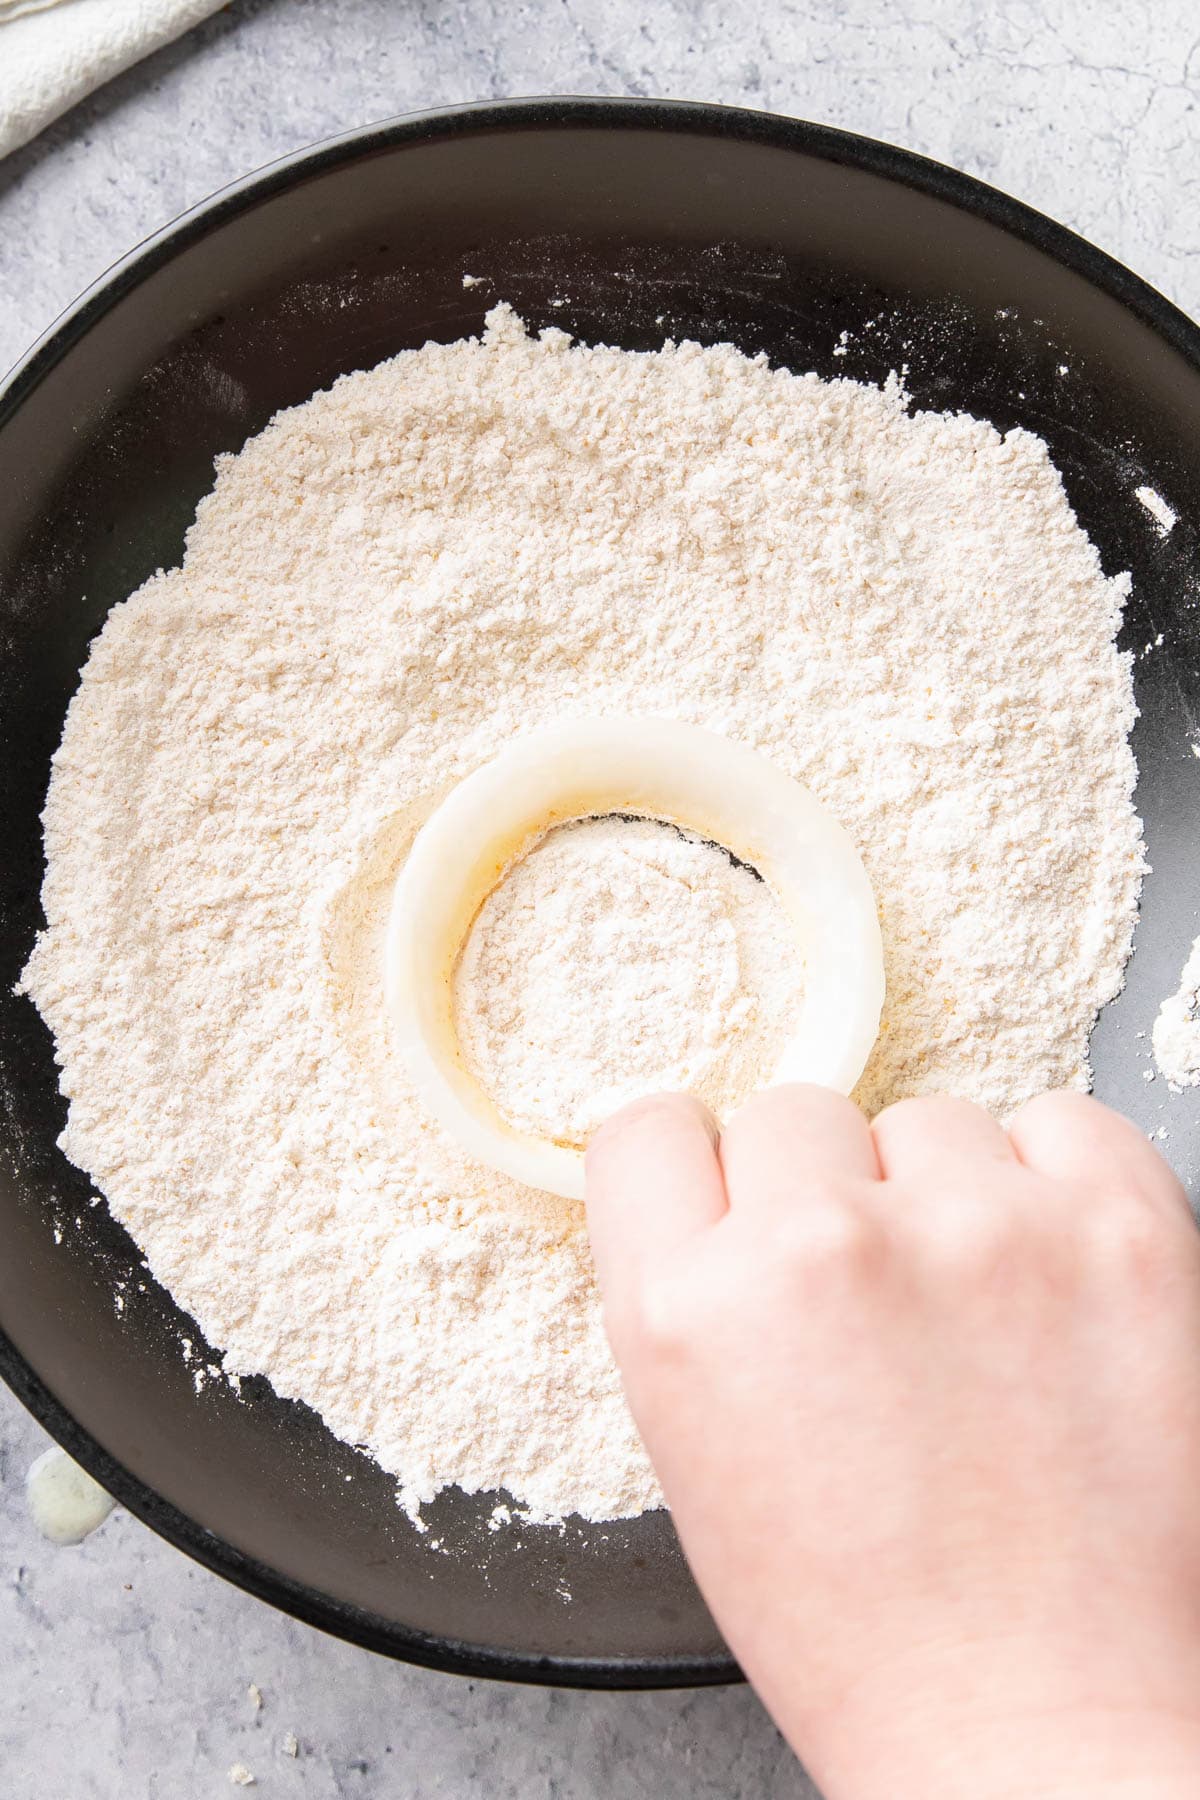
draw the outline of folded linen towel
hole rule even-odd
[[[0,0],[0,157],[28,141],[55,118],[103,83],[218,10],[225,0]]]

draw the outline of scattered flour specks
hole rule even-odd
[[[1177,515],[1164,499],[1151,486],[1139,486],[1135,491],[1135,496],[1154,521],[1160,535],[1166,538],[1177,522]]]
[[[69,1113],[63,1141],[234,1375],[261,1373],[380,1461],[412,1512],[446,1485],[510,1491],[534,1518],[633,1514],[659,1499],[605,1343],[580,1208],[512,1185],[467,1161],[418,1108],[389,1036],[382,1000],[381,941],[391,887],[414,831],[449,786],[526,730],[597,713],[676,716],[745,742],[809,785],[857,840],[880,901],[889,987],[881,1037],[858,1094],[870,1110],[897,1096],[945,1088],[1005,1112],[1052,1083],[1086,1084],[1088,1029],[1122,979],[1143,865],[1127,733],[1134,715],[1129,663],[1112,645],[1128,581],[1105,578],[1039,438],[960,416],[910,415],[902,390],[792,376],[726,348],[669,345],[654,355],[574,347],[560,331],[533,338],[500,306],[482,339],[408,352],[281,415],[218,469],[178,569],[158,573],[106,620],[70,708],[45,810],[47,921],[22,981],[54,1030]],[[692,992],[703,1007],[730,977],[717,966]],[[576,1108],[575,1088],[549,1085],[537,1104]],[[667,1019],[664,1059],[690,1054]]]

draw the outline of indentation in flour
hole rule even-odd
[[[409,1083],[390,1028],[383,996],[385,936],[395,882],[417,830],[442,797],[436,794],[387,817],[358,845],[349,875],[332,886],[316,914],[315,927],[327,978],[321,992],[331,1032],[352,1064],[356,1076],[369,1082],[384,1121],[408,1093]]]

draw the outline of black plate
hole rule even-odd
[[[961,409],[1043,434],[1108,571],[1134,570],[1126,643],[1165,643],[1138,663],[1140,796],[1153,862],[1127,993],[1105,1013],[1094,1039],[1098,1091],[1150,1129],[1169,1126],[1168,1150],[1187,1177],[1196,1167],[1197,1107],[1142,1080],[1148,1027],[1197,927],[1192,861],[1200,771],[1189,745],[1200,681],[1196,519],[1200,521],[1200,332],[1157,294],[1082,240],[966,177],[894,149],[812,125],[724,109],[630,101],[544,100],[426,114],[355,134],[273,167],[202,206],[116,267],[37,347],[0,397],[0,1055],[3,1374],[43,1423],[137,1515],[200,1561],[298,1616],[377,1649],[440,1667],[529,1680],[620,1686],[720,1682],[736,1675],[662,1517],[509,1539],[481,1528],[492,1501],[445,1495],[424,1538],[396,1512],[390,1482],[304,1410],[251,1383],[240,1401],[218,1384],[197,1394],[177,1347],[183,1320],[54,1141],[64,1119],[48,1035],[30,1004],[9,997],[39,923],[40,807],[67,700],[103,615],[158,566],[175,564],[217,452],[234,450],[278,408],[404,347],[475,332],[494,297],[510,298],[527,320],[632,348],[658,345],[666,334],[732,342],[796,369],[877,381],[902,364],[917,405]],[[1181,522],[1163,539],[1133,493],[1143,483],[1165,495]],[[114,1311],[114,1283],[134,1272],[123,1318]]]

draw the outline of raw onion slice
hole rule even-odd
[[[877,1035],[884,992],[882,944],[873,891],[853,841],[807,789],[747,747],[691,725],[666,720],[614,717],[578,720],[529,735],[458,784],[419,830],[396,884],[386,943],[386,998],[401,1048],[421,1102],[469,1155],[523,1184],[576,1200],[584,1194],[582,1152],[519,1130],[505,1120],[464,1063],[455,1028],[453,979],[458,957],[480,907],[511,865],[551,829],[569,821],[621,812],[669,822],[728,849],[767,880],[791,923],[804,970],[804,997],[796,1030],[783,1049],[770,1081],[812,1081],[848,1094],[859,1079]]]

